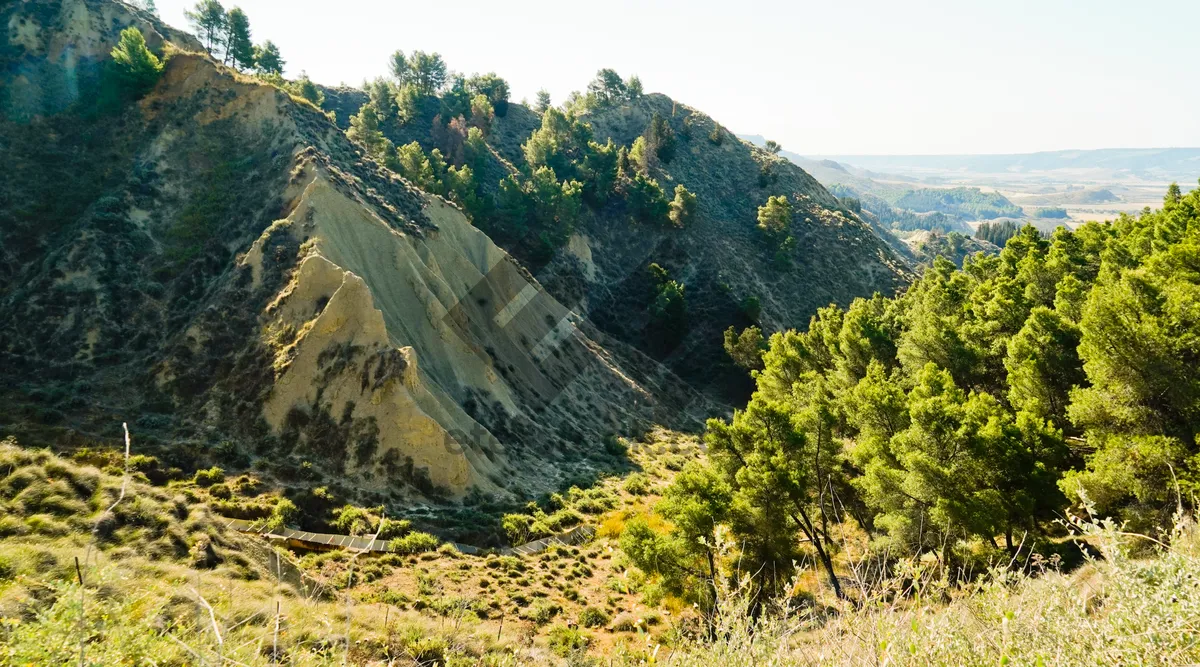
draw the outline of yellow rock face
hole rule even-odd
[[[450,229],[438,239],[419,243],[391,228],[362,204],[333,188],[324,176],[314,173],[286,223],[291,233],[312,242],[291,283],[278,296],[270,308],[271,330],[294,329],[296,337],[278,350],[276,387],[264,407],[264,418],[277,433],[283,430],[290,410],[320,407],[337,416],[347,414],[356,420],[373,420],[379,429],[377,449],[368,461],[352,457],[350,466],[384,489],[391,483],[380,461],[411,459],[413,467],[426,470],[433,483],[457,493],[471,486],[492,487],[487,475],[496,466],[471,443],[461,443],[454,433],[487,433],[435,382],[429,382],[414,345],[436,356],[428,365],[435,373],[509,399],[508,393],[464,342],[443,323],[450,308],[482,274],[468,253],[481,263],[504,256],[481,233]],[[440,215],[443,225],[462,216],[448,207]],[[261,256],[261,243],[244,260],[252,264]],[[465,254],[453,246],[466,240]],[[502,454],[496,444],[492,456]]]
[[[499,441],[459,406],[468,397],[481,397],[509,414],[528,414],[531,403],[549,404],[573,383],[594,384],[597,371],[633,391],[641,390],[586,343],[572,314],[552,299],[485,235],[472,227],[455,207],[429,196],[425,212],[438,229],[420,236],[395,230],[366,203],[336,187],[321,167],[305,165],[302,186],[288,218],[275,223],[242,259],[259,282],[263,249],[268,235],[284,227],[307,251],[293,277],[269,305],[264,337],[275,349],[276,384],[262,412],[275,433],[283,433],[292,410],[323,410],[335,418],[371,421],[379,429],[377,446],[369,457],[350,456],[350,465],[369,485],[387,488],[393,481],[387,460],[426,470],[432,482],[458,495],[473,486],[492,491],[507,459]],[[568,347],[587,357],[572,364],[557,360]],[[495,367],[497,357],[507,366],[503,378]]]

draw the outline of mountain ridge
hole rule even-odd
[[[759,321],[772,329],[802,324],[818,307],[878,291],[893,293],[909,280],[908,263],[802,170],[742,144],[705,115],[659,96],[590,116],[597,137],[632,143],[657,113],[683,135],[685,116],[697,124],[674,163],[653,169],[667,186],[683,181],[701,193],[696,221],[682,231],[631,221],[617,204],[587,212],[571,241],[549,258],[533,263],[518,240],[503,250],[457,206],[381,167],[312,105],[191,51],[199,44],[161,26],[148,14],[108,0],[15,3],[0,13],[8,26],[0,73],[25,81],[23,96],[44,101],[38,113],[0,118],[0,136],[17,168],[3,187],[0,346],[13,409],[0,426],[31,444],[90,447],[116,436],[115,425],[128,420],[147,446],[175,468],[262,466],[279,484],[307,486],[303,464],[323,463],[317,476],[353,497],[400,502],[443,502],[473,493],[513,499],[535,496],[577,476],[595,475],[623,464],[620,452],[599,443],[658,423],[692,430],[729,407],[728,378],[748,382],[719,347],[722,328]],[[160,80],[142,99],[87,105],[107,83],[107,55],[126,26],[137,26],[167,59]],[[658,263],[688,286],[690,329],[676,347],[656,348],[649,308],[650,265]],[[757,205],[782,192],[797,203],[796,237],[803,248],[778,266],[755,223]],[[535,117],[516,104],[493,132],[497,148],[487,169],[510,174]],[[72,99],[43,94],[73,76],[82,83]],[[71,61],[56,44],[87,43],[86,58]],[[748,316],[743,303],[761,297],[762,315]],[[66,195],[52,185],[83,181]]]

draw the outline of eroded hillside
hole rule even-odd
[[[731,364],[721,348],[723,329],[758,324],[769,331],[805,325],[817,308],[877,292],[892,294],[912,279],[907,248],[890,245],[871,224],[847,208],[804,171],[787,160],[742,141],[705,114],[658,93],[578,112],[592,142],[627,147],[645,135],[656,116],[664,120],[678,143],[671,160],[655,160],[645,172],[669,195],[680,183],[697,196],[697,213],[682,229],[637,219],[626,202],[609,200],[585,205],[569,241],[547,256],[545,245],[535,234],[513,235],[489,213],[473,221],[526,264],[557,299],[584,314],[603,331],[659,360],[690,383],[722,402],[736,404],[748,388],[744,371]],[[486,139],[491,155],[470,165],[487,197],[494,195],[498,180],[530,168],[523,146],[543,123],[543,117],[521,104],[507,103],[505,114],[492,119]],[[386,120],[379,127],[397,147],[416,140],[425,151],[439,150],[451,163],[459,149],[447,145],[445,105],[430,97],[406,121]],[[656,263],[687,288],[686,334],[679,340],[664,340],[649,318],[655,290],[647,267]],[[794,206],[791,246],[781,254],[758,226],[757,211],[772,196],[787,196]],[[325,89],[325,107],[333,111],[343,128],[370,98],[363,90]]]
[[[425,496],[457,496],[470,489],[525,496],[607,461],[598,443],[603,435],[656,421],[684,423],[701,418],[706,408],[673,375],[637,353],[597,343],[589,324],[556,301],[525,270],[445,201],[414,189],[364,157],[323,113],[271,86],[243,78],[203,57],[171,47],[161,80],[144,98],[97,101],[105,88],[106,57],[122,28],[132,24],[148,35],[164,35],[148,17],[115,2],[72,0],[62,3],[24,2],[5,9],[4,76],[23,87],[19,98],[49,100],[28,113],[5,113],[0,131],[14,174],[3,184],[0,340],[6,392],[5,431],[25,434],[26,442],[84,445],[113,434],[114,426],[127,419],[145,440],[166,443],[164,459],[185,469],[222,459],[243,465],[254,455],[270,461],[284,482],[302,459],[336,481],[347,472],[360,489]],[[68,78],[82,86],[71,102],[45,92]]]

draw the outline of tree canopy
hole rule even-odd
[[[193,9],[185,11],[186,17],[208,51],[214,53],[225,45],[226,15],[225,9],[218,0],[199,0]]]
[[[421,95],[430,96],[437,94],[447,82],[448,74],[448,69],[440,54],[415,50],[407,55],[402,51],[397,50],[391,57],[391,72],[393,76],[400,85],[411,84]]]
[[[247,16],[240,7],[234,7],[228,11],[226,18],[226,34],[224,40],[226,47],[225,63],[231,65],[240,70],[251,69],[255,63],[255,53],[252,41],[249,20]]]
[[[254,48],[254,63],[258,71],[265,74],[282,75],[285,62],[282,58],[278,48],[271,40],[267,40]]]
[[[725,331],[725,350],[740,364],[755,370],[756,389],[748,405],[729,420],[711,420],[706,431],[711,469],[676,480],[657,514],[675,524],[677,507],[700,506],[712,497],[727,498],[713,514],[739,546],[730,558],[768,573],[759,587],[773,589],[805,551],[823,568],[834,591],[840,586],[830,559],[840,546],[831,539],[836,527],[850,521],[866,532],[880,553],[930,555],[949,567],[981,549],[1016,556],[1048,547],[1054,520],[1074,502],[1122,519],[1144,531],[1165,524],[1180,503],[1192,509],[1200,477],[1200,315],[1200,192],[1170,189],[1161,210],[1057,231],[1048,239],[1028,225],[1009,238],[1000,256],[975,255],[960,269],[941,257],[905,292],[893,298],[878,296],[820,309],[805,330],[774,333],[764,351],[759,330]],[[640,524],[629,542],[631,560],[642,566],[649,552],[665,563],[653,566],[664,581],[677,581],[680,573],[707,580],[703,550],[682,547],[697,531],[679,522],[673,529]],[[789,215],[786,199],[772,197],[759,213],[763,228],[780,229]]]
[[[162,71],[163,65],[159,58],[148,49],[144,36],[136,27],[129,27],[121,32],[118,44],[111,50],[111,56],[120,80],[132,94],[139,95],[154,85]]]

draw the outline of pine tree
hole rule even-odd
[[[285,64],[278,48],[272,41],[268,40],[255,47],[253,58],[256,69],[260,72],[265,74],[281,76]]]
[[[240,7],[233,7],[227,14],[225,39],[226,47],[225,64],[232,64],[237,70],[244,70],[252,68],[255,63],[255,53],[252,41],[248,17]]]
[[[642,97],[644,93],[643,89],[643,85],[639,77],[635,75],[631,75],[625,83],[625,94],[627,99],[631,101],[635,101]]]
[[[550,93],[545,89],[541,89],[537,92],[536,103],[534,109],[538,114],[544,114],[552,106]]]
[[[773,401],[757,396],[728,423],[718,419],[709,420],[706,438],[710,456],[734,491],[734,506],[739,508],[738,515],[731,521],[734,534],[745,546],[743,556],[752,570],[764,573],[760,586],[774,593],[788,579],[798,558],[797,547],[801,533],[814,550],[836,594],[841,598],[844,594],[833,567],[829,524],[836,520],[829,489],[839,468],[840,444],[831,436],[827,393],[820,387],[820,378],[811,378],[812,391],[799,415],[796,405]]]
[[[598,71],[596,76],[588,85],[588,97],[601,106],[611,106],[627,98],[628,89],[626,84],[617,72],[611,69],[606,68]]]
[[[1181,189],[1177,183],[1173,182],[1169,186],[1166,196],[1164,198],[1164,209],[1171,209],[1182,200],[1182,196]]]
[[[748,327],[738,334],[732,325],[724,333],[724,341],[723,346],[726,353],[737,365],[749,370],[761,370],[763,366],[762,357],[767,348],[760,329],[755,326]]]
[[[1072,388],[1085,384],[1085,375],[1077,351],[1081,336],[1077,326],[1057,312],[1044,307],[1033,308],[1019,333],[1009,340],[1004,364],[1007,370],[1008,398],[1015,408],[1025,410],[1042,419],[1048,419],[1060,427],[1070,427],[1065,417]]]
[[[381,123],[398,118],[399,112],[395,97],[395,91],[392,84],[386,79],[379,77],[373,81],[363,85],[369,94],[370,103],[375,109]]]
[[[361,107],[359,113],[350,118],[350,126],[346,132],[347,136],[352,140],[358,142],[364,146],[369,154],[382,161],[387,159],[393,151],[389,141],[384,136],[380,129],[378,116],[373,105],[369,103]]]
[[[767,203],[758,209],[758,227],[771,234],[780,235],[785,235],[791,224],[793,212],[792,206],[788,199],[785,195],[769,197]]]
[[[620,538],[622,550],[632,562],[645,572],[658,575],[666,591],[696,604],[710,624],[722,576],[717,528],[729,520],[733,501],[732,489],[719,472],[711,466],[694,461],[688,463],[674,478],[657,510],[673,527],[666,535],[656,532],[644,518],[638,517],[628,523]]]
[[[399,85],[411,83],[412,75],[412,70],[407,57],[402,50],[397,50],[391,55],[389,64],[392,75]]]
[[[217,50],[224,46],[224,39],[226,32],[226,24],[227,18],[225,10],[218,0],[199,0],[192,10],[185,11],[185,15],[196,32],[200,37],[208,52],[215,55]]]
[[[111,51],[114,66],[127,89],[136,96],[144,92],[154,85],[162,70],[163,64],[147,47],[143,34],[135,27],[129,27],[121,32],[119,42]]]
[[[439,53],[426,53],[422,51],[413,51],[408,60],[408,64],[411,72],[411,81],[424,96],[431,96],[437,94],[446,83],[448,74],[446,65]]]
[[[697,205],[697,196],[686,189],[685,185],[677,184],[674,193],[674,198],[670,205],[669,218],[673,225],[681,228],[686,226],[694,216]]]
[[[294,84],[296,92],[299,96],[308,101],[319,108],[323,105],[325,99],[324,95],[311,79],[307,76],[306,72],[302,72],[300,77]]]
[[[471,100],[470,107],[470,122],[473,127],[477,128],[485,134],[489,132],[494,119],[495,113],[491,103],[486,95],[478,94]]]
[[[653,150],[648,145],[645,136],[638,136],[634,141],[629,150],[629,158],[631,162],[637,169],[638,173],[643,175],[647,175],[652,167],[656,164],[656,156]]]
[[[509,102],[509,89],[508,84],[505,80],[494,73],[476,74],[467,79],[466,83],[468,91],[473,95],[483,95],[492,106],[495,116],[500,117],[506,116]]]
[[[433,191],[435,177],[431,163],[418,142],[414,141],[398,148],[399,173],[416,186],[427,191]]]
[[[653,116],[651,122],[647,128],[645,135],[648,146],[652,149],[656,157],[664,163],[669,163],[673,159],[676,149],[676,139],[674,131],[664,117],[656,112]]]

